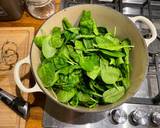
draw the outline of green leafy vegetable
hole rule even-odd
[[[112,51],[104,50],[100,50],[101,52],[108,55],[112,57],[124,57],[126,55],[122,52],[118,51]]]
[[[80,32],[85,35],[86,34],[87,35],[88,34],[92,34],[93,32],[93,23],[94,25],[93,20],[91,16],[91,12],[89,11],[83,11],[82,13],[82,17],[81,15],[79,26],[80,26]]]
[[[116,62],[114,58],[110,58],[110,63],[108,64],[113,65],[115,66],[116,64]]]
[[[95,35],[78,35],[77,34],[76,39],[81,39],[82,38],[87,39],[91,39],[95,38]]]
[[[57,27],[54,27],[52,31],[51,43],[52,47],[57,48],[61,47],[63,43],[63,40],[61,38],[61,28]]]
[[[113,103],[117,102],[125,93],[130,85],[130,81],[131,65],[129,60],[130,56],[130,51],[132,47],[131,43],[129,39],[122,40],[116,36],[116,25],[114,33],[108,32],[106,28],[101,26],[97,26],[96,21],[92,17],[91,12],[84,10],[82,13],[78,26],[73,26],[65,16],[62,21],[63,30],[59,27],[55,26],[52,30],[50,34],[35,37],[34,41],[37,46],[41,52],[41,63],[37,70],[38,75],[42,82],[45,88],[46,88],[62,103],[76,107],[79,106],[84,106],[90,108],[96,107],[97,105]]]
[[[101,59],[100,61],[101,75],[102,80],[107,84],[116,84],[114,83],[118,80],[121,73],[119,69],[108,65],[108,61],[104,60],[106,59]]]
[[[59,90],[58,94],[57,92],[57,97],[60,102],[65,103],[67,103],[70,99],[71,101],[72,96],[73,98],[76,93],[76,90],[74,89],[69,90],[71,91]]]
[[[107,33],[107,29],[104,27],[97,27],[98,30],[101,35],[105,35]]]
[[[95,80],[96,78],[100,73],[100,67],[98,66],[94,66],[92,70],[93,71],[88,71],[87,74],[91,79]]]
[[[99,65],[99,57],[95,54],[90,55],[92,56],[80,56],[80,63],[79,63],[82,68],[83,69],[87,71],[92,71],[94,67]]]
[[[42,45],[42,52],[45,58],[48,58],[46,59],[53,57],[55,54],[57,50],[55,49],[57,48],[52,47],[51,44],[51,37],[49,36],[47,37],[46,37],[43,44]]]
[[[68,20],[66,17],[64,18],[63,18],[62,22],[63,28],[64,30],[68,29],[72,27],[72,25]]]
[[[70,102],[69,102],[71,106],[77,107],[79,103],[79,100],[77,94],[75,94],[75,95]]]
[[[124,87],[118,86],[120,87],[115,88],[115,87],[108,90],[103,93],[103,99],[105,103],[113,103],[117,101],[125,94],[125,90]]]
[[[55,68],[52,63],[45,63],[47,64],[40,65],[38,69],[38,74],[40,78],[44,84],[45,87],[49,87],[54,85],[54,84],[58,79],[58,72],[55,72]]]
[[[37,36],[39,37],[35,37],[34,40],[35,43],[41,50],[42,46],[43,42],[44,43],[47,36]]]
[[[81,50],[85,50],[85,48],[83,44],[84,43],[78,40],[76,40],[75,43],[75,48]]]
[[[93,43],[95,42],[91,39],[83,39],[83,42],[86,49],[93,49],[94,48]]]
[[[91,108],[94,107],[95,107],[95,106],[97,103],[98,102],[87,94],[85,94],[81,92],[78,93],[78,98],[81,104],[82,104]]]
[[[67,29],[69,31],[76,34],[79,34],[80,28],[74,27]]]
[[[116,45],[116,43],[114,43],[110,40],[104,37],[96,37],[97,47],[102,49],[111,50],[116,50],[117,51],[123,48],[129,48],[134,46],[132,46],[127,44],[121,45],[120,44]]]
[[[93,19],[93,31],[95,35],[99,35],[99,32],[95,21]]]

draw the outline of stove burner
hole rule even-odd
[[[160,37],[158,36],[157,35],[157,39],[153,42],[150,44],[148,48],[149,54],[160,54]]]

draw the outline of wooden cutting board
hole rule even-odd
[[[28,96],[29,95],[21,93],[19,90],[16,86],[14,79],[13,72],[15,63],[19,60],[22,59],[28,55],[31,45],[34,34],[34,28],[32,27],[0,27],[0,88],[1,88],[10,93],[16,96],[18,96],[24,98],[26,101]],[[25,128],[25,125],[26,121],[20,117],[3,103],[0,100],[0,128]],[[30,67],[26,65],[25,65],[23,66],[22,67],[20,73],[21,78],[23,79],[23,83],[27,86],[29,86],[29,73]]]

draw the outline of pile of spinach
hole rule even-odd
[[[130,72],[129,53],[131,49],[130,41],[127,39],[121,40],[115,36],[115,33],[113,34],[107,31],[106,27],[97,27],[96,22],[92,19],[90,11],[83,10],[79,23],[77,27],[72,25],[65,17],[62,22],[63,30],[59,27],[54,27],[49,35],[44,35],[35,37],[34,41],[41,51],[41,63],[37,71],[39,76],[43,83],[46,88],[51,89],[55,92],[59,101],[63,103],[68,104],[75,107],[79,105],[88,107],[92,108],[99,104],[99,105],[104,104],[113,103],[117,101],[124,95],[130,84],[129,77]]]

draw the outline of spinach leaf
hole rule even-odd
[[[93,32],[93,20],[91,16],[91,12],[89,11],[85,11],[85,9],[82,13],[82,15],[80,19],[79,25],[81,34],[85,34],[84,35],[88,34],[92,34]]]
[[[125,47],[123,48],[126,55],[125,58],[125,63],[128,64],[129,64],[129,54],[130,48]],[[130,44],[129,40],[124,40],[123,42],[122,40],[122,45],[129,45]]]
[[[91,39],[83,39],[83,43],[86,49],[93,49],[94,48],[93,43],[95,42]]]
[[[123,78],[122,81],[123,85],[127,91],[128,87],[129,89],[130,83],[129,78]]]
[[[93,91],[97,91],[95,90],[102,92],[106,91],[104,89],[104,87],[92,80],[89,82],[90,87]]]
[[[55,65],[56,69],[64,68],[65,67],[69,65],[67,62],[67,59],[61,56],[55,56],[53,59],[53,61]]]
[[[92,91],[96,92],[96,89],[94,87],[94,81],[89,81],[89,86]]]
[[[67,30],[75,34],[79,34],[80,28],[76,27],[74,27],[67,29]]]
[[[75,43],[75,49],[81,50],[85,50],[85,48],[82,41],[76,40]]]
[[[82,68],[77,64],[75,65],[70,65],[60,69],[59,72],[60,73],[66,75],[70,74],[71,73],[75,70],[80,70]]]
[[[116,61],[117,65],[124,64],[124,61],[122,57],[119,57],[119,59],[118,57]]]
[[[103,81],[107,84],[113,84],[118,80],[121,73],[121,71],[119,69],[108,65],[108,61],[104,59],[100,59],[100,63],[101,73],[101,77]]]
[[[76,89],[72,88],[74,89],[72,89],[69,91],[63,90],[59,90],[58,94],[57,92],[57,97],[60,102],[64,103],[68,103],[68,101],[70,101],[73,96],[74,98],[74,96],[76,93]]]
[[[125,80],[124,78],[123,83],[126,87],[127,89],[129,86],[130,82],[129,83],[130,72],[131,68],[130,70],[129,56],[129,53],[131,49],[132,48],[123,48],[124,51],[126,55],[124,58],[124,60],[125,66],[124,64],[125,72]],[[122,40],[122,45],[130,45],[131,42],[127,39],[126,38],[123,42]],[[126,86],[127,84],[128,86],[128,87]]]
[[[58,79],[58,72],[55,72],[55,69],[53,64],[51,63],[47,63],[39,66],[37,71],[39,76],[43,83],[45,87],[50,87],[54,85],[54,84]]]
[[[77,92],[73,98],[72,98],[70,102],[69,102],[71,106],[76,107],[77,107],[79,103],[79,98],[78,100]]]
[[[84,70],[89,72],[93,70],[93,69],[96,65],[99,66],[99,57],[95,54],[93,54],[89,56],[82,56],[84,55],[80,56],[80,62],[79,63],[82,68],[83,70],[84,68]],[[96,67],[95,70],[97,70]]]
[[[95,35],[99,35],[99,32],[95,21],[93,19],[93,31]]]
[[[63,42],[63,40],[61,38],[61,28],[57,27],[54,27],[52,31],[51,43],[52,47],[56,48],[60,48],[62,46]]]
[[[62,21],[62,25],[64,30],[68,29],[72,27],[72,25],[65,16]]]
[[[80,59],[78,54],[77,53],[71,45],[67,45],[67,46],[69,53],[70,57],[76,62],[79,63]]]
[[[75,70],[74,72],[70,73],[69,77],[68,78],[68,83],[70,83],[74,85],[76,85],[80,83],[81,77],[82,73],[81,75],[81,70]]]
[[[125,93],[125,91],[124,87],[118,86],[119,87],[115,88],[116,87],[109,89],[103,93],[103,99],[105,103],[114,103],[120,99]]]
[[[65,45],[61,46],[61,47],[58,51],[58,56],[60,56],[64,58],[70,59],[69,54],[69,52],[66,45]]]
[[[81,92],[78,93],[78,98],[80,102],[88,102],[88,101],[92,100],[90,96],[87,94],[85,94]]]
[[[121,44],[115,45],[116,43],[111,41],[111,40],[108,39],[103,37],[96,37],[97,47],[102,49],[111,50],[109,51],[116,50],[116,51],[121,49],[124,48],[134,47],[131,45],[126,44],[124,45],[119,45]]]
[[[89,77],[93,80],[97,79],[96,78],[100,73],[100,67],[98,66],[94,66],[92,70],[93,71],[88,71],[87,73],[88,77]]]
[[[85,34],[87,35],[78,35],[77,34],[76,39],[82,39],[80,38],[87,39],[91,39],[95,38],[95,35],[89,35]]]
[[[114,46],[112,42],[111,41],[107,39],[102,36],[98,36],[95,38],[97,45],[97,47],[100,48],[110,50],[112,50],[109,48]]]
[[[78,84],[79,84],[82,78],[80,77],[82,77],[81,70],[76,70],[76,69],[72,71],[74,72],[69,73],[69,70],[68,73],[64,72],[63,73],[61,68],[59,71],[59,79],[56,84],[57,84],[63,88],[65,90],[69,90],[74,87]]]
[[[82,87],[79,87],[79,91],[80,89],[83,93],[87,94],[92,97],[98,97],[102,98],[103,96],[99,93],[97,93],[94,89],[93,91],[87,88],[87,85],[79,85]],[[91,87],[93,85],[88,85]],[[89,84],[91,84],[90,82]],[[87,84],[87,83],[86,82],[86,84]],[[92,87],[92,89],[93,89],[93,88]]]
[[[56,85],[58,89],[62,89],[66,91],[70,91],[71,89],[75,87],[75,85],[71,83],[68,82],[69,77],[67,76],[69,75],[59,74],[59,78],[55,84]]]
[[[56,35],[60,37],[61,37],[61,28],[59,27],[54,27],[52,30],[52,35]]]
[[[116,62],[114,58],[110,58],[110,60],[109,64],[115,66],[116,64]]]
[[[103,53],[112,57],[124,57],[126,55],[122,52],[118,51],[113,51],[105,50],[101,49],[100,51]]]
[[[78,98],[80,102],[81,103],[86,106],[90,107],[91,108],[95,107],[95,105],[99,102],[97,101],[91,97],[87,94],[80,92],[78,94]]]
[[[106,34],[105,34],[104,38],[110,41],[111,42],[113,43],[111,44],[118,45],[120,44],[120,40],[112,35],[112,33],[108,33]]]
[[[71,32],[66,30],[66,31],[63,32],[63,33],[65,44],[68,43],[69,43],[69,41],[73,40],[76,36],[76,34],[72,34]]]
[[[45,38],[44,43],[42,43],[42,52],[45,58],[48,58],[46,59],[53,57],[57,51],[56,48],[52,47],[51,44],[51,36],[49,36]]]
[[[41,35],[43,36],[38,36],[34,38],[34,43],[41,49],[42,48],[42,44],[46,41],[46,37],[48,36],[44,35]]]

